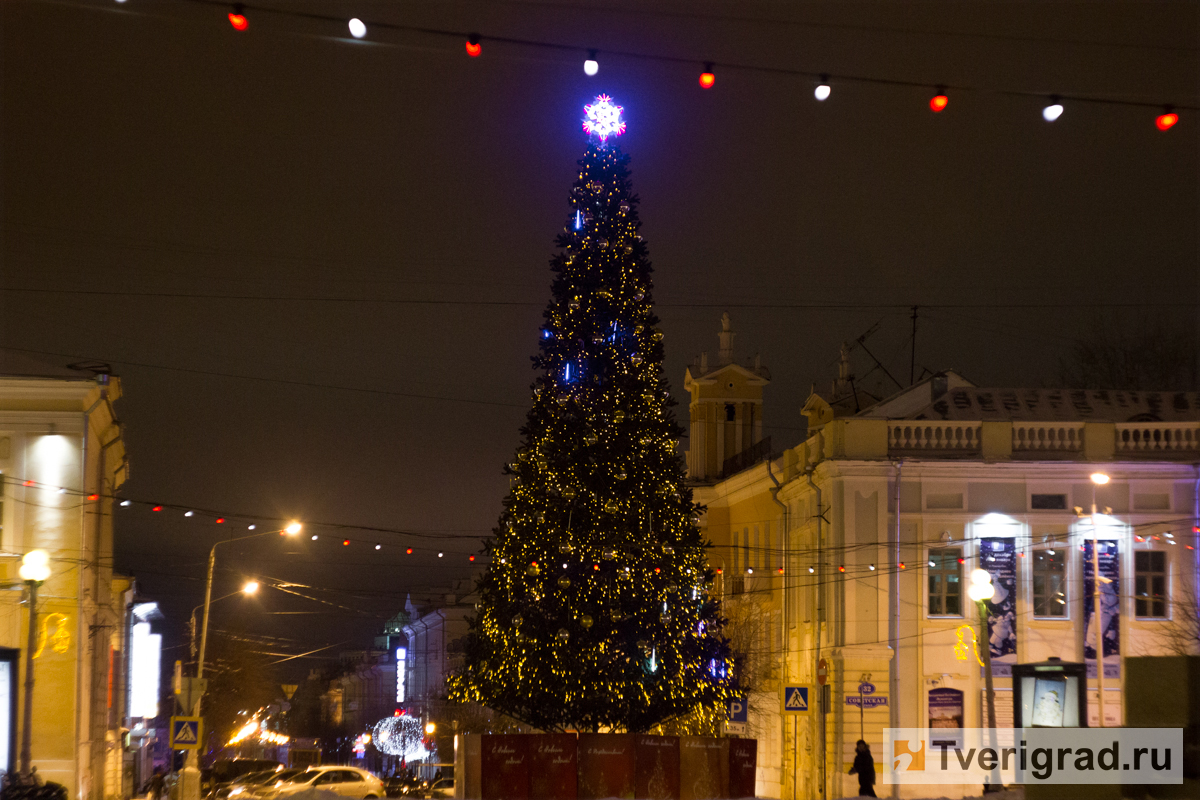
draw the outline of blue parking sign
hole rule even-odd
[[[748,716],[748,702],[746,696],[740,696],[729,701],[728,710],[728,720],[732,723],[746,723]]]

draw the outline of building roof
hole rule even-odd
[[[109,371],[108,366],[93,362],[77,364],[72,367],[36,358],[27,354],[10,350],[0,349],[0,377],[9,377],[78,380],[91,380],[96,374],[105,374]]]
[[[996,420],[1026,421],[1167,422],[1195,421],[1200,419],[1200,392],[1173,392],[955,387],[908,413],[893,415],[880,414],[877,409],[871,409],[861,415],[865,417],[885,416],[890,419],[987,421]]]

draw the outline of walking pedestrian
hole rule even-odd
[[[857,774],[859,782],[859,796],[877,797],[873,787],[876,778],[874,762],[869,746],[864,740],[860,739],[856,744],[856,755],[849,774],[853,775]]]
[[[160,800],[162,795],[165,783],[165,779],[161,768],[155,768],[153,775],[149,783],[149,794],[150,800]]]

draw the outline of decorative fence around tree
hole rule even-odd
[[[757,761],[757,740],[751,739],[658,736],[633,734],[558,734],[458,735],[455,744],[455,797],[461,800],[600,800],[604,798],[626,798],[630,800],[722,800],[754,797]]]

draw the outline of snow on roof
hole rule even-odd
[[[1140,422],[1180,422],[1200,420],[1200,392],[1176,392],[959,387],[954,388],[915,411],[892,418],[919,420],[965,420]]]

